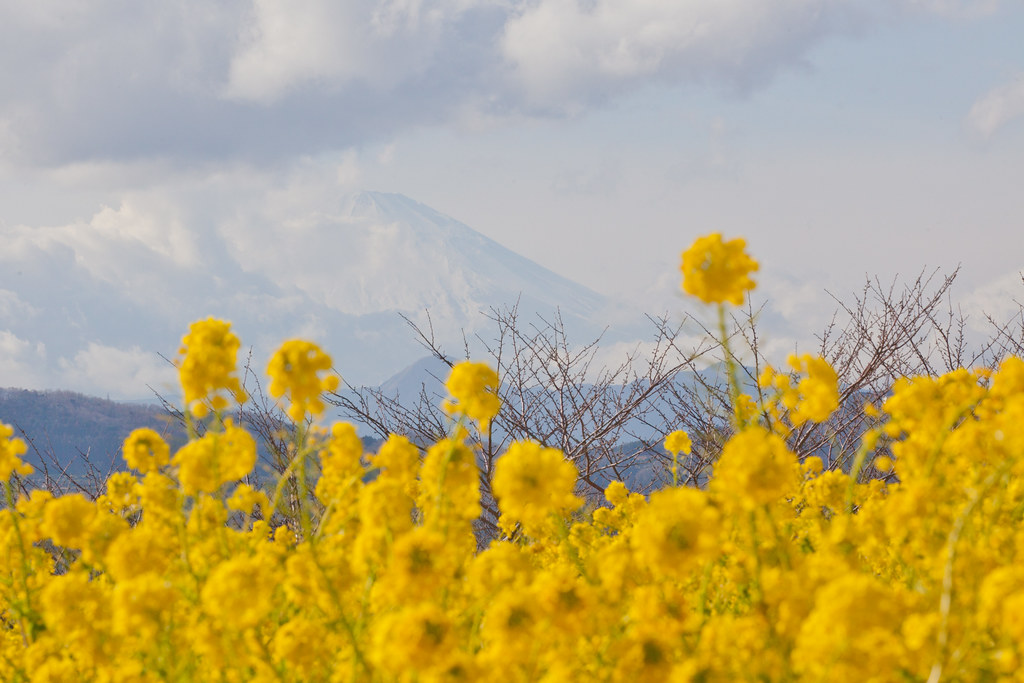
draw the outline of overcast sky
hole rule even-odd
[[[272,218],[329,206],[342,191],[365,189],[403,193],[463,222],[533,260],[604,294],[618,294],[659,307],[676,297],[678,254],[698,235],[714,231],[747,238],[770,292],[794,315],[821,304],[823,286],[841,293],[857,289],[866,274],[911,276],[926,267],[963,268],[961,290],[993,305],[1018,293],[1024,257],[1024,3],[994,0],[295,0],[133,2],[129,0],[0,2],[0,227],[28,230],[93,221],[113,210],[138,219],[118,225],[172,253],[183,246],[153,221],[193,227],[244,211]]]

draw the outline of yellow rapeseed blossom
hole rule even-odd
[[[630,536],[634,553],[642,565],[659,574],[672,573],[684,574],[711,560],[721,551],[719,535],[720,514],[705,492],[689,488],[670,488],[651,494],[650,504],[637,514],[634,529]]]
[[[193,495],[199,492],[215,492],[225,483],[236,481],[251,473],[257,457],[255,440],[245,429],[237,426],[230,419],[225,423],[223,432],[209,431],[202,437],[186,444],[174,456],[172,462],[178,469],[178,477],[186,494]]]
[[[730,302],[736,305],[742,305],[747,291],[755,288],[756,284],[750,277],[750,273],[759,270],[759,265],[745,252],[746,242],[740,238],[724,242],[720,233],[714,233],[697,239],[689,249],[683,252],[681,269],[683,276],[682,288],[687,293],[697,297],[707,303],[721,303]]]
[[[131,637],[153,641],[159,636],[161,631],[173,617],[176,603],[183,597],[171,581],[155,573],[149,572],[132,579],[119,582],[112,591],[112,632],[121,637]]]
[[[429,448],[423,462],[420,474],[421,483],[418,506],[428,521],[442,523],[448,518],[469,521],[480,515],[479,486],[479,470],[474,452],[463,443],[452,439],[443,439]]]
[[[247,399],[237,376],[237,356],[241,341],[230,329],[231,323],[210,317],[210,318],[192,323],[188,334],[183,338],[177,362],[180,381],[183,388],[185,405],[198,417],[203,417],[211,407],[216,412],[224,411],[230,404],[229,398],[240,405]]]
[[[289,670],[293,671],[296,675],[294,680],[315,680],[322,671],[329,666],[329,660],[332,647],[331,638],[326,637],[329,632],[329,625],[305,616],[297,615],[281,626],[275,634],[271,648],[276,660]]]
[[[162,575],[168,571],[181,551],[178,539],[167,534],[165,530],[146,521],[133,529],[131,533],[123,533],[109,545],[103,559],[103,564],[108,574],[117,581],[126,581],[145,574]]]
[[[370,458],[371,465],[381,470],[380,479],[391,481],[401,488],[406,495],[415,498],[419,488],[417,477],[420,461],[420,453],[418,448],[410,442],[408,438],[392,434],[381,446],[377,454]]]
[[[322,415],[326,407],[321,397],[322,393],[335,391],[340,383],[337,375],[329,374],[321,378],[319,373],[328,372],[332,369],[332,359],[314,343],[301,340],[291,340],[283,343],[270,359],[267,369],[267,374],[272,380],[269,389],[271,395],[279,400],[287,395],[290,402],[286,412],[293,421],[298,422],[304,419],[307,413],[315,417]]]
[[[898,635],[909,612],[907,599],[898,585],[886,585],[867,574],[841,575],[818,591],[814,608],[803,623],[793,655],[794,668],[809,680],[825,680],[851,683],[893,680],[893,672],[913,670],[911,655]]]
[[[453,415],[463,415],[478,422],[482,431],[488,432],[490,421],[499,413],[501,402],[496,393],[499,385],[498,374],[486,364],[465,361],[457,364],[453,367],[446,383],[446,387],[453,400],[447,400],[442,404],[445,411]]]
[[[161,519],[168,521],[175,519],[181,512],[179,483],[176,479],[159,472],[150,472],[141,481],[137,488],[140,504],[144,510],[148,521],[155,522]]]
[[[456,644],[452,619],[440,606],[430,603],[420,603],[385,615],[379,620],[372,638],[371,657],[382,670],[398,677],[411,673],[443,668]]]
[[[811,381],[811,389],[770,371],[763,380],[769,398],[757,407],[770,425],[736,419],[707,484],[634,493],[621,481],[607,482],[615,470],[594,460],[578,474],[559,451],[531,442],[515,443],[492,464],[464,431],[432,444],[393,436],[368,456],[352,424],[298,431],[281,491],[247,477],[255,461],[255,440],[242,426],[214,421],[203,438],[194,435],[166,466],[151,447],[128,448],[143,474],[114,473],[95,503],[78,494],[56,497],[41,489],[17,497],[19,486],[6,482],[7,503],[0,508],[0,680],[223,681],[441,683],[442,681],[1019,681],[1024,667],[1024,361],[1008,359],[997,370],[958,370],[942,375],[899,379],[870,430],[860,433],[862,453],[849,463],[809,455],[799,464],[777,416],[802,412],[807,419],[825,419],[832,394],[828,374],[809,361],[794,369]],[[5,429],[0,455],[13,471],[23,450]],[[298,495],[281,495],[272,514],[268,494],[279,493],[304,475]],[[666,438],[666,449],[684,453],[681,432]],[[502,539],[500,525],[521,531]],[[573,492],[587,492],[586,509]],[[876,468],[893,465],[883,480]]]
[[[52,500],[45,506],[43,514],[43,531],[50,536],[56,544],[71,548],[82,548],[87,540],[90,525],[97,513],[95,505],[80,494],[69,494]]]
[[[798,427],[806,422],[824,422],[838,407],[840,400],[837,375],[827,360],[819,356],[790,354],[787,362],[794,372],[804,375],[794,387],[790,375],[779,372],[768,365],[757,380],[762,388],[775,390],[778,394],[778,402],[788,410],[791,424]]]
[[[738,501],[744,505],[761,505],[778,500],[800,480],[799,466],[795,457],[781,437],[758,428],[750,428],[732,437],[725,445],[718,461],[715,465],[712,486],[724,498]]]
[[[329,438],[320,448],[321,475],[315,487],[315,494],[323,503],[335,501],[330,515],[333,520],[342,519],[353,512],[357,506],[355,491],[362,487],[364,471],[362,461],[363,445],[353,425],[343,422],[339,422],[332,425]]]
[[[578,474],[576,467],[558,450],[544,447],[533,441],[518,441],[511,444],[506,453],[496,461],[492,487],[502,514],[502,528],[509,534],[518,522],[528,535],[538,535],[554,514],[559,518],[581,506],[582,500],[573,494]]]
[[[228,509],[241,512],[247,515],[254,514],[256,506],[265,515],[270,514],[270,503],[267,495],[265,492],[253,489],[248,483],[242,483],[237,486],[232,494],[227,501]]]
[[[106,484],[106,490],[103,501],[115,512],[127,511],[138,503],[138,493],[137,488],[139,482],[135,475],[127,472],[117,472],[108,477]]]
[[[665,448],[672,456],[672,465],[671,470],[673,486],[678,485],[679,454],[682,453],[688,455],[691,453],[692,443],[688,434],[682,430],[676,430],[665,437],[664,444]]]
[[[224,625],[245,629],[257,626],[273,610],[275,592],[281,578],[267,555],[231,558],[219,564],[211,573],[201,591],[202,605],[206,613]]]
[[[166,441],[155,431],[149,428],[140,428],[133,430],[124,443],[122,451],[128,466],[143,474],[158,470],[170,462],[170,448]]]
[[[12,438],[13,428],[6,424],[0,422],[0,481],[8,481],[14,472],[26,476],[32,474],[33,470],[32,466],[23,462],[19,457],[26,452],[27,447],[24,441],[18,438]]]
[[[823,357],[806,354],[798,357],[794,354],[788,358],[788,363],[796,372],[805,374],[796,387],[795,394],[783,394],[782,402],[791,410],[790,416],[794,425],[798,426],[807,421],[821,422],[827,419],[838,407],[839,401],[838,378],[833,368]]]
[[[692,443],[688,434],[682,430],[676,430],[666,436],[664,443],[665,448],[668,452],[676,455],[680,453],[687,454],[691,454]]]

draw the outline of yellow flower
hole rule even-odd
[[[250,515],[254,513],[254,508],[258,505],[264,516],[270,515],[270,505],[268,497],[265,492],[253,489],[249,484],[244,483],[240,483],[227,501],[228,508],[232,510],[239,511],[246,515]]]
[[[746,245],[745,240],[739,238],[724,243],[720,233],[713,234],[698,238],[682,256],[683,290],[707,303],[719,303],[730,302],[736,305],[743,305],[745,292],[757,286],[748,274],[759,269],[759,265],[744,250]]]
[[[174,479],[159,472],[151,472],[146,475],[138,486],[137,491],[147,521],[154,522],[161,520],[165,522],[174,521],[176,517],[181,511],[179,496],[180,492]]]
[[[90,525],[97,513],[95,505],[87,500],[80,494],[69,494],[52,500],[45,506],[43,514],[43,529],[53,540],[58,545],[71,548],[82,548],[87,540]]]
[[[636,517],[636,523],[630,538],[634,553],[643,565],[656,572],[682,575],[714,557],[720,551],[719,540],[720,513],[711,505],[707,492],[685,487],[662,489],[650,495],[650,504],[639,511]]]
[[[116,472],[107,479],[106,493],[103,497],[104,501],[113,512],[121,512],[130,508],[138,502],[138,493],[137,488],[139,481],[136,476],[128,472]]]
[[[514,587],[502,591],[493,599],[487,603],[481,631],[485,643],[491,643],[499,649],[510,651],[527,651],[535,636],[542,615],[540,607],[530,592]]]
[[[512,442],[505,454],[498,459],[494,467],[493,490],[503,516],[502,526],[508,534],[518,521],[528,535],[536,535],[553,515],[562,515],[579,507],[583,501],[573,494],[578,475],[576,467],[558,450],[544,447],[533,441]]]
[[[761,505],[775,501],[798,486],[801,476],[796,457],[789,450],[784,440],[778,435],[754,428],[744,431],[732,437],[725,445],[715,468],[711,486],[726,499],[739,501],[745,505]]]
[[[101,663],[107,666],[108,658],[104,650],[111,646],[107,634],[110,624],[110,585],[104,582],[92,580],[88,571],[71,571],[47,582],[39,593],[39,603],[47,632],[57,639],[61,646],[70,650],[86,669]],[[77,679],[89,678],[84,674]]]
[[[676,454],[682,453],[687,455],[691,453],[692,443],[688,434],[682,430],[676,430],[671,433],[665,438],[664,445],[666,449],[669,453]]]
[[[440,607],[432,603],[421,603],[384,616],[378,621],[373,638],[372,660],[383,669],[394,675],[404,674],[414,681],[416,672],[444,665],[455,645],[452,620]]]
[[[241,629],[257,626],[274,608],[274,594],[281,578],[269,562],[269,554],[258,556],[233,558],[218,565],[213,569],[201,591],[201,601],[206,613],[223,623]]]
[[[326,624],[314,621],[302,615],[297,615],[278,629],[273,639],[271,647],[275,659],[287,665],[296,675],[295,680],[318,680],[315,675],[324,669],[332,650],[332,643],[324,636],[330,633]]]
[[[615,506],[619,506],[627,500],[630,493],[627,487],[620,481],[613,481],[605,488],[605,497],[608,502]]]
[[[892,681],[894,672],[912,670],[907,664],[907,647],[900,635],[902,622],[909,617],[910,609],[899,585],[887,585],[871,576],[850,573],[838,577],[817,591],[814,609],[803,622],[792,655],[794,668],[808,680],[853,681]]]
[[[482,431],[487,432],[491,421],[500,409],[501,403],[496,393],[499,385],[498,374],[486,364],[464,361],[454,366],[446,383],[446,388],[454,400],[446,400],[443,405],[444,410],[452,415],[463,415],[478,422]]]
[[[427,598],[445,584],[455,573],[456,564],[443,534],[426,527],[415,527],[409,531],[400,535],[394,542],[391,559],[379,587],[389,600],[405,602]]]
[[[19,456],[23,455],[27,449],[25,442],[18,438],[11,438],[13,434],[13,428],[6,424],[0,423],[0,481],[7,481],[14,472],[26,476],[32,474],[33,470],[32,466],[22,461]]]
[[[247,399],[237,377],[236,366],[240,340],[230,329],[231,323],[211,317],[191,324],[189,333],[183,338],[177,363],[180,381],[184,390],[185,405],[199,418],[208,413],[208,406],[202,402],[208,400],[213,410],[219,412],[229,406],[228,396],[240,405]]]
[[[176,538],[158,527],[151,525],[147,522],[136,526],[128,533],[122,533],[110,543],[105,553],[104,564],[107,573],[118,582],[127,581],[145,574],[161,575],[165,573],[180,552]]]
[[[414,477],[420,462],[419,450],[406,437],[392,434],[381,446],[378,453],[370,458],[372,465],[382,470],[381,476],[386,476],[401,481],[408,481]]]
[[[369,456],[369,461],[372,467],[378,470],[377,482],[381,485],[387,485],[392,491],[399,492],[398,497],[414,500],[419,494],[420,487],[418,477],[421,457],[419,449],[405,437],[391,434],[386,442],[381,445],[377,454]]]
[[[736,416],[740,424],[745,425],[756,422],[758,414],[758,405],[749,394],[738,394],[734,408]]]
[[[158,574],[150,572],[117,584],[113,591],[112,630],[118,635],[152,640],[156,638],[159,632],[172,618],[175,603],[179,600],[180,595],[171,582]]]
[[[332,425],[329,438],[320,448],[321,476],[314,489],[317,499],[331,507],[331,517],[339,521],[355,508],[358,498],[355,492],[363,486],[363,479],[365,472],[362,462],[363,444],[353,425],[343,422],[337,422]]]
[[[134,430],[125,441],[123,447],[123,456],[128,466],[144,474],[152,471],[156,471],[169,463],[170,457],[169,444],[155,431],[148,428],[140,428]]]
[[[827,419],[838,407],[839,402],[838,379],[835,371],[823,357],[806,354],[798,357],[794,354],[789,356],[788,363],[796,372],[806,373],[806,377],[800,380],[795,390],[783,393],[783,402],[791,411],[790,416],[794,425],[798,426],[807,421],[821,422]]]
[[[318,374],[332,369],[332,359],[314,343],[302,340],[290,340],[282,344],[272,357],[268,365],[267,372],[272,381],[269,390],[273,397],[280,399],[287,394],[291,400],[286,412],[293,421],[300,422],[308,412],[315,417],[322,415],[325,410],[325,405],[320,397],[323,392],[331,392],[337,389],[340,379],[335,375],[328,375],[321,379]]]
[[[418,502],[426,520],[436,522],[449,515],[461,520],[472,520],[480,515],[480,476],[474,452],[463,443],[452,439],[444,439],[429,448],[423,462],[420,473],[421,485]]]
[[[235,426],[230,419],[225,422],[225,432],[207,432],[202,438],[189,442],[174,455],[173,464],[178,467],[178,477],[186,494],[193,495],[198,492],[216,492],[222,484],[241,479],[252,472],[257,456],[255,440],[245,429]]]

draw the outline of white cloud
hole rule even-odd
[[[768,272],[757,275],[759,296],[767,300],[769,310],[781,317],[788,329],[812,319],[814,324],[824,326],[839,305],[827,292],[820,279],[800,280],[775,268],[767,268]]]
[[[0,289],[0,322],[10,322],[17,318],[31,317],[36,315],[40,312],[37,308],[22,300],[16,292],[5,289]]]
[[[179,268],[189,268],[199,264],[199,254],[194,235],[173,217],[173,209],[168,203],[151,211],[142,210],[128,201],[123,201],[118,209],[103,206],[88,222],[77,222],[61,226],[32,228],[24,227],[7,230],[4,260],[12,262],[22,258],[33,248],[47,250],[59,245],[72,250],[76,262],[100,280],[116,283],[132,284],[149,278],[155,263],[162,263]]]
[[[996,278],[976,288],[961,298],[960,305],[967,316],[970,329],[979,334],[990,335],[993,330],[989,317],[998,324],[1003,324],[1020,315],[1024,307],[1024,272],[1011,272]]]
[[[975,102],[967,115],[966,122],[968,129],[986,139],[991,137],[1000,129],[1010,122],[1024,115],[1024,74],[1019,74],[1014,80],[992,89]]]
[[[358,182],[362,173],[357,152],[350,149],[343,153],[336,167],[336,176],[338,185],[343,186],[355,186]]]
[[[651,83],[707,83],[748,90],[805,61],[809,50],[828,36],[852,32],[902,16],[907,5],[945,14],[965,14],[969,3],[947,0],[884,2],[880,0],[635,0],[307,0],[209,4],[186,0],[158,3],[128,3],[99,0],[92,3],[61,3],[61,10],[35,11],[23,2],[0,5],[0,43],[6,61],[19,67],[0,72],[0,150],[27,165],[56,166],[75,162],[151,159],[186,160],[264,160],[298,156],[384,140],[423,125],[485,126],[539,113],[559,115],[599,105]]]
[[[394,158],[397,143],[393,141],[383,147],[379,152],[377,156],[377,163],[382,166],[386,166],[390,164]]]
[[[77,352],[72,359],[62,358],[57,361],[61,371],[61,387],[96,395],[108,395],[117,399],[152,397],[150,388],[171,395],[176,389],[176,370],[157,354],[144,351],[137,346],[125,349],[90,342],[87,348]]]
[[[795,62],[815,39],[846,24],[848,3],[841,0],[780,0],[770,3],[753,0],[647,0],[643,2],[542,0],[527,7],[507,22],[502,41],[502,54],[515,68],[517,77],[529,100],[540,105],[564,106],[566,99],[584,101],[655,79],[673,81],[717,79],[742,85],[763,80],[783,64]]]
[[[190,267],[198,264],[199,254],[194,237],[181,223],[171,218],[166,218],[167,211],[145,212],[125,201],[117,210],[104,206],[91,220],[89,226],[99,239],[115,242],[130,243],[140,243],[179,267]]]
[[[42,387],[44,379],[39,372],[39,368],[43,366],[46,358],[46,347],[42,342],[35,343],[19,337],[9,330],[0,330],[0,386],[9,387]]]
[[[14,157],[18,154],[19,142],[13,121],[9,118],[0,118],[0,158],[7,159]]]
[[[1002,3],[998,0],[902,0],[910,8],[923,10],[927,12],[953,18],[974,18],[989,15],[997,11]]]
[[[296,88],[310,84],[336,88],[354,82],[364,83],[374,89],[388,89],[425,71],[436,57],[448,30],[473,3],[438,0],[363,0],[340,3],[329,0],[296,0],[287,4],[271,0],[255,0],[247,36],[232,60],[226,93],[228,97],[265,103],[274,102]]]
[[[35,316],[33,325],[39,324],[55,310],[77,311],[82,302],[109,295],[111,289],[124,293],[124,301],[163,319],[180,314],[194,299],[167,296],[168,283],[173,283],[180,293],[203,294],[201,283],[207,282],[206,268],[214,268],[209,254],[204,254],[199,245],[202,238],[201,224],[178,220],[176,202],[168,198],[127,198],[116,207],[102,206],[91,218],[53,226],[18,226],[0,230],[5,245],[0,251],[0,268],[8,269],[8,276],[0,281],[0,287],[18,291],[20,296],[45,312],[45,316]],[[111,321],[128,314],[113,305],[99,314]],[[24,289],[30,280],[44,289],[31,292]],[[46,268],[64,271],[46,278]],[[82,323],[90,327],[99,323],[94,318]],[[15,270],[27,273],[23,278],[10,273]],[[63,299],[46,292],[65,292]]]

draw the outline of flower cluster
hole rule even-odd
[[[838,408],[840,397],[836,372],[824,358],[807,354],[800,356],[793,354],[788,357],[788,363],[793,371],[804,375],[794,387],[790,375],[778,372],[769,367],[764,370],[759,379],[759,384],[764,388],[774,388],[779,394],[779,404],[788,410],[789,419],[795,427],[808,422],[823,422]]]
[[[123,456],[129,467],[143,473],[156,471],[170,462],[170,448],[162,436],[152,429],[148,428],[140,428],[133,431],[125,441],[122,450]]]
[[[240,340],[230,329],[231,323],[212,318],[192,323],[188,334],[183,338],[177,363],[180,381],[184,391],[184,402],[196,417],[204,417],[211,408],[218,413],[230,406],[229,397],[239,404],[244,402],[246,397],[238,378],[236,366]]]
[[[466,361],[459,363],[454,366],[446,383],[446,388],[454,400],[446,400],[443,405],[444,410],[452,415],[462,415],[478,422],[482,431],[487,432],[490,422],[499,412],[501,403],[496,393],[499,385],[498,374],[486,364]]]
[[[16,681],[356,681],[360,682],[523,681],[1019,681],[1024,657],[1024,363],[1013,357],[995,369],[906,378],[895,385],[852,471],[829,470],[818,456],[797,461],[774,414],[797,413],[819,420],[831,409],[834,380],[815,359],[793,363],[807,377],[794,388],[780,380],[768,404],[744,408],[705,488],[669,486],[645,496],[612,481],[600,506],[583,506],[576,487],[602,473],[578,471],[559,451],[534,442],[513,442],[497,460],[490,480],[477,465],[481,447],[460,427],[422,452],[405,437],[393,435],[373,453],[366,453],[353,425],[295,430],[290,462],[275,489],[263,491],[247,480],[255,464],[255,442],[242,426],[216,418],[174,454],[159,436],[139,429],[125,442],[125,458],[134,471],[113,474],[98,499],[36,491],[17,496],[23,444],[0,425],[0,461],[8,503],[0,511],[0,679]],[[494,418],[496,376],[473,366],[456,367],[449,410],[483,422]],[[498,502],[499,528],[489,543],[480,543],[481,485],[489,486]],[[879,447],[893,476],[871,480],[858,472]],[[693,447],[687,435],[676,431],[665,442],[674,455]],[[314,381],[291,399],[310,409]]]
[[[493,480],[493,490],[503,513],[501,528],[511,536],[518,523],[529,536],[540,536],[553,515],[558,521],[568,513],[580,507],[583,501],[573,493],[578,475],[576,469],[559,450],[543,447],[535,442],[513,442],[506,454],[497,460]]]
[[[681,269],[683,276],[682,288],[686,293],[696,296],[706,303],[731,303],[738,306],[744,303],[745,293],[756,286],[749,273],[759,270],[759,264],[745,252],[746,241],[738,238],[725,242],[718,232],[697,239],[690,248],[683,253]]]
[[[32,466],[23,462],[19,457],[26,452],[27,447],[24,441],[18,438],[12,438],[13,428],[6,424],[0,423],[0,480],[6,481],[15,473],[28,476],[33,470]]]
[[[325,406],[321,398],[322,393],[335,391],[339,384],[339,379],[336,375],[328,374],[321,379],[318,373],[331,371],[332,359],[312,342],[301,340],[291,340],[284,343],[275,353],[268,364],[267,373],[272,380],[269,389],[271,395],[279,399],[287,395],[291,400],[286,412],[291,419],[297,422],[302,421],[307,413],[317,417],[323,414]]]
[[[253,466],[251,436],[229,422],[164,458],[162,441],[142,431],[131,436],[124,452],[138,473],[114,474],[100,499],[33,491],[0,511],[0,654],[8,680],[265,680],[269,681],[652,680],[923,681],[935,672],[952,681],[1013,680],[1024,660],[1020,610],[1024,605],[1024,420],[1024,362],[1013,358],[996,371],[909,378],[886,400],[880,438],[890,439],[896,480],[888,485],[824,467],[817,457],[798,462],[777,433],[749,424],[728,440],[708,488],[667,487],[645,498],[617,482],[607,487],[605,505],[588,511],[574,494],[578,473],[559,451],[531,442],[513,443],[496,464],[492,483],[506,533],[480,550],[472,526],[481,509],[476,444],[461,437],[441,440],[422,457],[408,440],[395,436],[367,455],[350,424],[308,432],[298,450],[317,457],[322,475],[308,504],[317,518],[304,530],[281,515],[278,501],[242,482]],[[686,440],[676,433],[669,446],[682,451]]]

